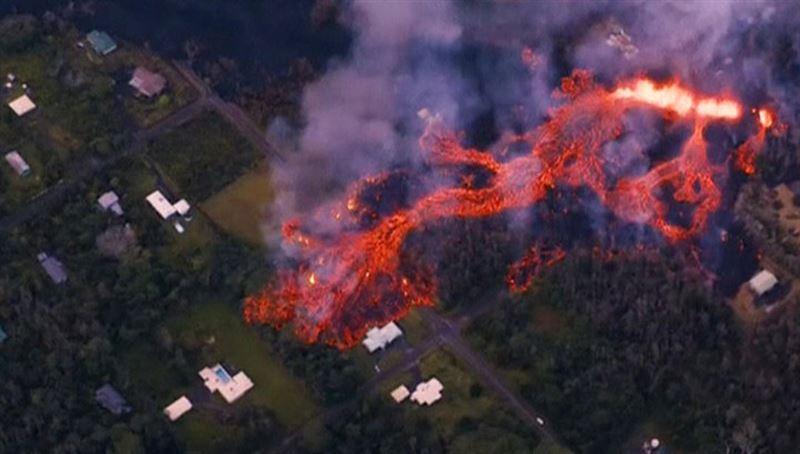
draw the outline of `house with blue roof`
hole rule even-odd
[[[117,49],[117,44],[107,33],[93,29],[87,36],[87,40],[97,54],[105,56]]]

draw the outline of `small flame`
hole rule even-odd
[[[308,278],[308,284],[312,286],[316,284],[316,278],[314,273],[311,273]]]
[[[758,109],[758,120],[760,124],[763,128],[770,128],[774,123],[774,115],[768,110],[764,108]]]

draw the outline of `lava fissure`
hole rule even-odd
[[[458,135],[445,127],[437,116],[420,115],[428,124],[418,143],[432,167],[472,165],[489,171],[489,180],[483,188],[459,187],[437,189],[387,216],[373,216],[374,222],[365,228],[357,221],[364,208],[359,206],[358,191],[366,183],[358,182],[345,202],[321,211],[342,225],[336,234],[323,236],[304,233],[301,220],[287,223],[282,233],[302,265],[280,271],[276,281],[260,293],[246,299],[243,312],[248,322],[269,324],[279,327],[291,322],[298,337],[305,342],[321,341],[343,349],[356,345],[369,327],[402,317],[411,307],[433,305],[436,286],[428,273],[404,273],[400,252],[407,236],[420,227],[444,218],[482,218],[537,204],[558,186],[590,188],[613,215],[627,223],[648,224],[670,242],[687,240],[702,232],[710,215],[720,207],[722,194],[715,179],[724,169],[709,162],[703,131],[712,122],[733,123],[742,119],[742,106],[731,98],[702,97],[677,83],[659,85],[645,78],[638,78],[610,90],[598,86],[582,70],[563,81],[559,96],[565,103],[551,111],[547,122],[523,134],[504,134],[496,149],[503,150],[524,144],[531,152],[500,163],[491,152],[461,147]],[[604,170],[608,163],[601,153],[603,145],[619,138],[626,131],[622,120],[627,112],[636,109],[656,110],[672,120],[692,125],[694,131],[675,158],[655,165],[642,175],[620,177],[610,184]],[[531,283],[537,270],[562,260],[567,252],[557,248],[542,251],[535,247],[521,260],[510,267],[506,280],[513,291],[524,291]],[[762,148],[766,131],[774,121],[772,114],[763,109],[759,111],[759,131],[737,149],[734,164],[745,173],[753,173],[755,154]],[[669,207],[674,203],[692,206],[691,217],[684,226],[668,222]],[[666,187],[672,187],[671,201],[663,199]],[[380,181],[380,175],[363,181]]]

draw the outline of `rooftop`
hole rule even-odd
[[[159,74],[150,71],[143,67],[137,67],[134,71],[133,75],[128,84],[133,87],[142,95],[149,98],[160,94],[166,86],[166,79]]]
[[[254,385],[250,379],[244,372],[240,372],[232,377],[222,365],[218,364],[211,367],[206,367],[197,373],[202,378],[207,389],[212,393],[219,392],[228,403],[232,403],[237,400],[253,387]]]
[[[120,393],[109,384],[105,384],[101,388],[97,389],[95,395],[97,402],[101,404],[105,408],[112,413],[116,415],[120,415],[131,411],[130,407]]]
[[[113,191],[108,191],[100,196],[98,199],[98,203],[103,210],[110,210],[118,215],[122,215],[123,213],[122,209],[119,203],[119,196]]]
[[[395,402],[399,403],[403,401],[410,396],[410,392],[405,385],[401,385],[393,390],[390,394],[392,398],[393,398]]]
[[[383,348],[390,344],[396,339],[402,335],[402,331],[400,329],[394,322],[391,322],[380,328],[375,327],[369,330],[366,337],[362,342],[362,343],[370,353]]]
[[[752,277],[749,282],[749,286],[754,292],[760,296],[771,290],[778,282],[776,276],[768,270],[762,270]]]
[[[157,190],[150,194],[146,198],[147,202],[154,208],[163,219],[166,219],[173,215],[176,211],[174,206],[166,198],[160,191]]]
[[[36,256],[40,263],[54,283],[59,284],[66,282],[67,278],[66,272],[62,263],[57,258],[50,256],[43,252]]]
[[[420,406],[427,405],[431,405],[442,398],[442,394],[443,386],[439,380],[434,377],[426,382],[422,382],[418,384],[415,390],[410,397],[412,401],[417,402]]]
[[[1,326],[0,329],[0,343],[3,343],[8,337],[8,336],[2,328]]]
[[[184,395],[179,398],[172,403],[164,409],[164,413],[171,421],[175,421],[181,417],[184,414],[193,408],[191,401]]]
[[[5,154],[5,159],[18,175],[22,176],[26,176],[30,174],[30,167],[28,164],[17,151],[13,151]]]
[[[8,104],[11,109],[15,112],[17,116],[22,116],[32,111],[36,108],[35,104],[27,94],[25,94],[13,100]]]
[[[116,50],[117,46],[116,42],[106,33],[102,31],[94,30],[87,35],[87,39],[94,50],[96,52],[101,55],[107,55]]]

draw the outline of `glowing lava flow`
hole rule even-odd
[[[586,72],[579,72],[564,81],[560,95],[569,101],[550,112],[549,121],[521,135],[507,134],[498,146],[501,150],[513,145],[525,146],[531,152],[502,163],[496,160],[491,152],[462,148],[457,135],[444,127],[437,117],[427,116],[428,125],[419,143],[433,167],[469,165],[485,169],[491,176],[488,184],[480,188],[460,187],[438,189],[388,216],[376,217],[368,228],[359,228],[355,219],[360,209],[356,196],[360,183],[355,184],[352,195],[340,205],[323,209],[311,216],[331,216],[341,226],[338,230],[314,236],[303,232],[302,222],[288,223],[284,229],[285,242],[297,260],[296,267],[279,271],[277,281],[260,293],[246,299],[243,313],[248,322],[269,324],[280,327],[290,322],[299,338],[307,342],[323,342],[343,349],[355,345],[369,328],[402,317],[412,306],[433,305],[436,287],[428,271],[408,271],[401,266],[400,251],[408,234],[422,226],[444,218],[481,218],[537,204],[555,187],[589,187],[617,218],[629,223],[648,224],[671,242],[689,239],[702,231],[710,214],[720,206],[721,193],[713,178],[724,169],[709,162],[703,132],[708,122],[737,122],[742,116],[742,106],[732,99],[703,97],[676,83],[662,86],[641,77],[610,91],[595,85]],[[693,126],[693,132],[677,158],[655,165],[646,174],[608,181],[600,148],[624,134],[623,114],[634,109],[658,110],[669,118]],[[563,250],[534,251],[512,267],[507,278],[513,290],[521,291],[529,285],[533,275],[525,268],[547,266],[564,258]],[[680,226],[669,222],[667,216],[671,203],[692,206],[690,222]],[[760,134],[748,141],[753,154],[763,143],[763,132],[768,126],[762,116]]]

